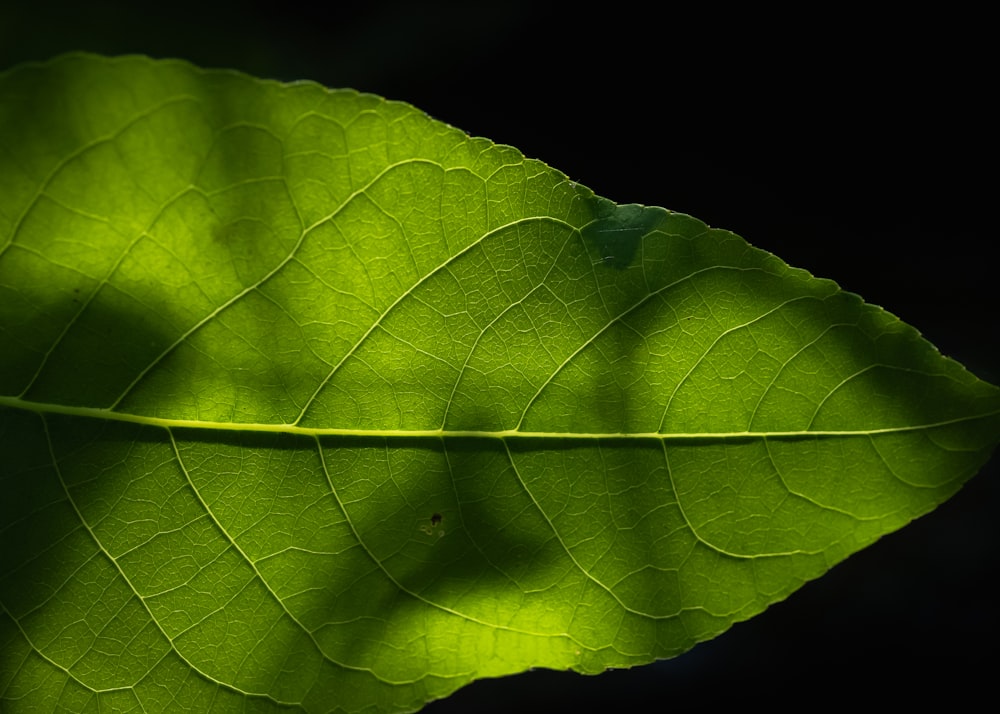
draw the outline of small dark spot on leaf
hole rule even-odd
[[[443,517],[440,513],[436,512],[431,515],[430,523],[433,527],[441,523]]]

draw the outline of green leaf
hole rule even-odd
[[[674,656],[758,613],[844,558],[944,501],[984,464],[1000,435],[1000,393],[942,355],[896,317],[692,217],[656,208],[614,204],[513,149],[470,137],[403,104],[307,83],[284,85],[180,63],[76,55],[0,74],[0,635],[0,692],[10,710],[413,710],[473,680],[543,667],[593,673]]]

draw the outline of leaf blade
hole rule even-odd
[[[62,681],[80,702],[133,701],[147,708],[166,707],[161,690],[183,686],[231,705],[412,709],[471,680],[540,666],[594,672],[674,655],[760,611],[853,552],[947,499],[988,457],[1000,432],[1000,397],[894,317],[723,232],[664,209],[612,204],[539,163],[432,121],[406,105],[310,85],[283,86],[169,62],[76,56],[0,76],[2,163],[16,190],[3,192],[0,285],[11,299],[0,313],[6,344],[0,379],[0,438],[14,457],[2,488],[13,495],[3,519],[3,640],[17,643],[2,666],[9,698],[31,681]],[[23,107],[46,106],[44,131],[34,134]],[[48,102],[67,102],[65,116],[53,118]]]

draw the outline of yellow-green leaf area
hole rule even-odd
[[[73,55],[0,73],[0,691],[5,710],[197,710],[412,711],[474,680],[543,667],[594,673],[676,655],[758,613],[851,554],[947,500],[986,461],[1000,436],[1000,393],[945,357],[898,318],[692,217],[653,207],[613,204],[542,163],[439,122],[408,105],[304,82],[286,85],[170,61]]]

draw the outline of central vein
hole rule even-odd
[[[535,440],[636,440],[675,441],[698,440],[795,439],[825,437],[866,437],[875,435],[921,431],[995,416],[997,412],[973,415],[939,422],[859,430],[834,430],[752,431],[672,433],[646,432],[588,432],[504,430],[444,429],[373,429],[299,426],[294,424],[245,423],[159,417],[128,413],[106,409],[34,402],[0,395],[0,407],[37,413],[106,420],[171,429],[191,429],[236,432],[260,432],[311,436],[391,438]]]

